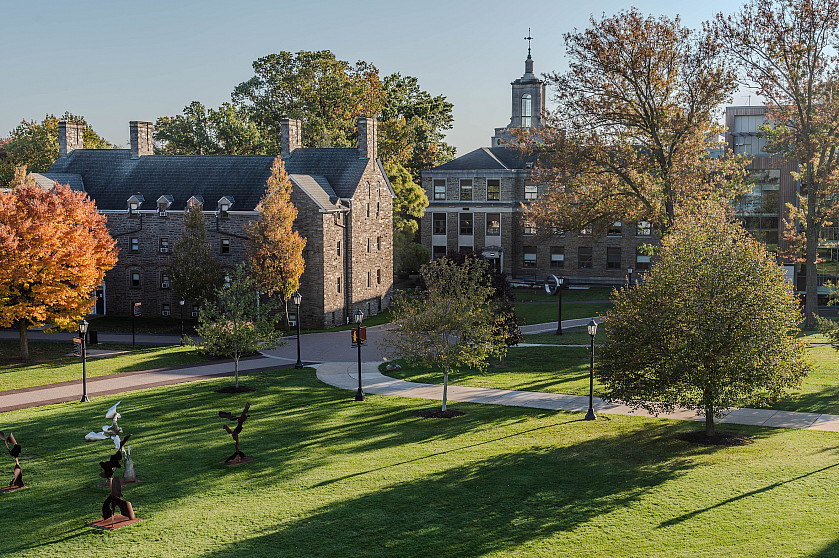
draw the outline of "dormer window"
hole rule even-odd
[[[168,209],[173,204],[174,198],[168,194],[157,199],[158,217],[166,217]]]
[[[219,218],[229,218],[229,210],[233,203],[233,199],[232,196],[225,196],[218,200],[218,210]]]
[[[137,193],[128,198],[127,203],[128,212],[130,217],[137,216],[144,200],[143,196],[141,194]]]
[[[187,202],[187,207],[193,207],[191,206],[196,205],[200,208],[202,208],[204,203],[204,199],[202,196],[198,195],[193,195],[195,196],[190,197],[188,201]]]

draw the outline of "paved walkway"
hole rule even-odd
[[[577,412],[584,413],[588,408],[588,396],[582,396],[486,388],[456,386],[449,384],[448,389],[448,401],[491,404]],[[839,432],[839,415],[742,408],[732,410],[715,422],[726,423]],[[366,393],[434,400],[440,401],[442,397],[442,385],[416,383],[393,379],[378,372],[378,363],[364,363],[362,367],[362,386]],[[316,366],[318,378],[325,383],[344,389],[355,391],[358,385],[357,362],[320,364]],[[610,403],[594,398],[594,409],[597,414],[607,414],[641,416],[655,416],[642,409],[633,410],[628,406]],[[704,421],[704,417],[699,416],[693,411],[682,409],[674,412],[658,414],[660,418],[683,420]]]

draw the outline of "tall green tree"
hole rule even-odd
[[[215,291],[222,283],[221,265],[215,258],[207,242],[206,236],[207,232],[202,206],[196,202],[189,205],[184,213],[184,227],[183,232],[173,245],[170,255],[170,262],[167,271],[171,279],[173,290],[185,300],[200,303],[211,299]]]
[[[736,74],[722,56],[722,46],[711,32],[693,32],[677,18],[646,16],[634,8],[599,19],[592,18],[588,29],[564,35],[569,69],[564,73],[553,73],[547,77],[559,106],[543,120],[544,126],[523,137],[527,148],[540,154],[535,181],[548,185],[547,191],[531,206],[527,217],[543,229],[577,230],[591,226],[602,228],[616,221],[648,221],[657,231],[666,232],[673,226],[679,209],[695,200],[711,197],[730,199],[736,192],[744,161],[729,157],[713,158],[707,156],[714,144],[708,140],[723,130],[717,122],[718,108],[736,89]]]
[[[400,164],[391,162],[385,162],[384,167],[396,196],[393,202],[393,243],[394,271],[399,272],[415,272],[430,259],[430,255],[427,249],[417,242],[418,223],[429,203],[424,190],[414,182],[411,173]]]
[[[800,164],[800,170],[793,175],[802,182],[803,199],[798,205],[789,207],[788,227],[791,233],[786,240],[791,242],[796,260],[804,262],[806,271],[805,328],[816,328],[818,312],[818,248],[822,227],[836,216],[836,197],[839,193],[839,70],[835,48],[839,40],[839,0],[751,0],[734,16],[717,15],[715,30],[726,46],[729,54],[741,67],[744,80],[757,87],[757,93],[767,99],[767,116],[770,124],[762,129],[768,140],[767,151],[783,155]]]
[[[229,285],[216,289],[214,301],[206,303],[199,313],[199,322],[195,332],[205,340],[200,343],[190,340],[191,344],[199,346],[208,354],[230,358],[234,360],[235,389],[239,390],[239,361],[242,356],[262,350],[270,350],[281,344],[281,333],[275,330],[275,325],[278,319],[277,309],[269,300],[260,304],[256,285],[243,263],[237,267]]]
[[[439,258],[424,265],[420,272],[426,289],[418,296],[398,295],[393,313],[393,328],[389,330],[380,347],[387,358],[404,358],[412,365],[442,370],[443,378],[442,411],[446,411],[449,372],[465,368],[485,370],[491,357],[503,357],[506,349],[504,332],[497,327],[496,318],[489,303],[494,291],[486,282],[486,263],[472,258],[460,265],[446,258]]]
[[[60,118],[48,113],[41,122],[23,120],[11,133],[3,146],[4,157],[0,157],[0,185],[7,185],[13,180],[15,167],[26,166],[29,171],[38,173],[45,172],[49,169],[58,157],[59,152],[58,137],[58,125],[60,121],[68,121],[84,124],[83,135],[84,147],[92,149],[106,149],[115,147],[97,134],[86,122],[84,117],[65,112]]]
[[[300,279],[305,269],[303,253],[307,240],[294,230],[294,221],[299,213],[291,201],[292,185],[284,168],[281,157],[277,157],[273,162],[271,174],[266,184],[266,191],[257,206],[258,217],[246,225],[246,231],[249,236],[246,246],[252,275],[260,291],[268,295],[278,295],[285,304],[286,325],[288,326],[288,301],[300,285]]]
[[[164,154],[171,155],[198,154],[219,154],[242,155],[262,154],[270,151],[273,146],[264,136],[256,124],[238,108],[230,103],[224,103],[217,109],[208,109],[198,101],[194,101],[185,107],[181,115],[158,118],[156,125],[155,138],[161,145],[160,151]]]
[[[707,436],[714,435],[714,418],[730,407],[776,400],[785,390],[798,387],[810,367],[805,358],[805,346],[797,337],[800,314],[794,289],[763,244],[753,238],[721,208],[707,204],[681,221],[663,240],[658,260],[641,284],[615,292],[613,309],[604,317],[606,340],[595,371],[605,390],[605,397],[656,412],[671,411],[677,406],[693,409],[705,416]]]

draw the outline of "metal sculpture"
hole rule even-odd
[[[117,406],[121,403],[121,399],[107,411],[105,418],[112,419],[112,424],[103,426],[101,432],[89,432],[85,437],[85,441],[108,440],[112,440],[117,449],[122,451],[126,459],[123,477],[123,483],[131,483],[136,481],[136,474],[134,468],[134,463],[131,457],[130,447],[122,445],[120,441],[120,436],[123,431],[117,422],[121,415],[117,411]]]
[[[0,437],[4,442],[8,451],[15,461],[14,472],[13,478],[7,487],[3,487],[0,491],[9,492],[17,490],[25,487],[22,480],[22,470],[20,465],[19,458],[21,451],[21,447],[15,439],[12,433],[7,436],[0,430]]]
[[[239,435],[242,430],[243,424],[249,416],[247,413],[251,404],[247,402],[242,413],[238,417],[229,412],[219,411],[218,416],[230,421],[237,420],[237,425],[232,431],[228,425],[223,425],[223,429],[230,434],[235,442],[235,452],[221,463],[231,465],[240,464],[251,460],[254,458],[247,457],[240,449]]]
[[[126,447],[125,444],[132,435],[128,434],[121,442],[115,453],[110,456],[109,460],[99,462],[101,469],[100,476],[108,480],[110,491],[101,508],[102,519],[88,524],[90,526],[104,529],[113,530],[139,521],[136,517],[131,502],[123,499],[121,490],[122,484],[120,479],[114,477],[116,469],[120,468],[123,451]],[[115,513],[118,508],[119,514]]]

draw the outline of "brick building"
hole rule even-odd
[[[153,154],[153,131],[151,122],[130,122],[130,149],[83,149],[81,127],[73,123],[59,123],[59,158],[46,173],[33,175],[44,187],[55,181],[87,193],[108,220],[108,227],[120,250],[117,266],[108,272],[97,294],[95,314],[129,315],[132,302],[142,302],[143,315],[180,316],[179,296],[172,291],[166,271],[170,249],[183,231],[183,213],[189,202],[202,204],[209,242],[227,274],[246,257],[244,225],[256,217],[255,207],[263,194],[274,156],[158,156]],[[389,305],[392,292],[392,204],[394,193],[376,153],[376,120],[363,118],[358,121],[358,148],[302,148],[301,121],[290,119],[282,121],[282,159],[293,185],[291,198],[298,211],[295,229],[308,240],[304,253],[306,267],[300,281],[302,324],[315,327],[340,324],[358,308],[367,316],[377,314]],[[191,301],[186,301],[185,315],[198,310]]]
[[[421,222],[421,241],[436,259],[451,251],[468,251],[480,253],[515,280],[540,281],[549,273],[569,277],[571,282],[590,284],[617,284],[624,281],[629,267],[642,271],[649,267],[649,256],[638,252],[638,246],[659,241],[647,223],[614,223],[605,235],[593,235],[591,231],[572,231],[549,234],[537,230],[523,219],[522,205],[526,205],[543,193],[545,187],[530,180],[534,160],[505,145],[512,138],[511,131],[516,128],[539,128],[545,107],[545,83],[534,75],[532,58],[528,50],[524,75],[512,82],[511,122],[504,128],[496,128],[489,147],[480,148],[442,165],[423,172],[422,183],[430,202]]]

